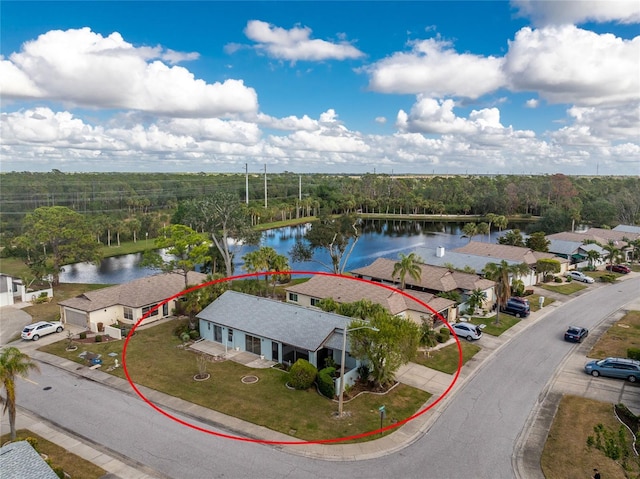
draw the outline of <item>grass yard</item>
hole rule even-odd
[[[384,426],[403,420],[420,410],[430,397],[429,393],[404,385],[399,385],[385,395],[364,394],[344,404],[344,411],[351,414],[347,419],[338,420],[333,416],[337,411],[337,401],[332,401],[318,394],[315,389],[304,391],[289,390],[286,386],[287,374],[275,368],[261,369],[251,369],[232,361],[208,362],[207,371],[211,376],[207,381],[194,381],[193,376],[198,373],[197,355],[180,347],[182,342],[172,334],[179,322],[171,321],[140,331],[128,342],[126,363],[128,372],[136,383],[252,423],[258,424],[302,440],[321,440],[355,435],[378,429],[380,425],[379,407],[384,404],[387,412]],[[73,352],[65,352],[66,340],[42,347],[43,351],[83,363],[78,355],[84,350],[102,354],[104,370],[120,357],[124,341],[89,344],[78,344],[79,348]],[[258,382],[246,385],[240,380],[247,375],[258,376]],[[119,367],[110,373],[125,379],[123,369]],[[107,355],[113,351],[119,355],[112,358]],[[375,436],[361,439],[368,440],[379,437]]]
[[[422,353],[414,360],[415,363],[449,374],[453,374],[457,371],[459,360],[459,351],[456,343],[455,343],[431,352],[428,358],[426,354]],[[475,344],[465,341],[460,341],[463,358],[463,365],[482,349]]]
[[[505,313],[501,313],[499,316],[499,324],[495,325],[495,316],[487,318],[485,317],[472,317],[470,320],[471,323],[478,325],[484,324],[486,326],[481,330],[485,333],[494,336],[499,336],[521,320]]]
[[[609,328],[598,340],[589,353],[588,356],[595,359],[601,359],[607,357],[627,357],[627,350],[630,348],[640,349],[640,311],[631,311]]]
[[[570,295],[577,292],[587,288],[587,286],[577,281],[571,281],[571,282],[559,284],[555,283],[542,284],[539,286],[543,289],[562,294],[566,295]]]
[[[59,309],[58,302],[70,298],[72,298],[86,292],[103,288],[111,285],[99,284],[88,284],[62,283],[54,288],[54,296],[52,302],[36,304],[24,308],[24,311],[31,315],[34,322],[39,321],[48,321],[59,320]]]
[[[527,296],[528,301],[529,300],[531,312],[535,312],[540,310],[539,300],[541,296],[542,295],[534,294]],[[553,299],[548,297],[544,297],[543,308],[551,304],[556,301]]]
[[[631,457],[628,463],[630,468],[626,475],[622,466],[606,456],[601,450],[587,445],[587,440],[589,436],[595,437],[594,427],[601,423],[606,429],[616,434],[616,439],[621,426],[613,414],[613,405],[585,398],[573,396],[564,396],[561,401],[545,445],[541,460],[542,469],[546,479],[583,479],[592,477],[594,468],[598,468],[603,478],[610,479],[624,479],[637,476],[640,470],[637,458],[633,459],[633,451],[629,450]],[[623,429],[627,447],[631,448],[632,438],[627,429]]]
[[[61,467],[71,478],[93,479],[97,479],[106,475],[107,471],[53,443],[26,429],[17,429],[17,434],[16,441],[23,440],[27,438],[35,438],[37,441],[36,449],[39,453],[47,455],[50,460],[53,467]],[[5,434],[0,437],[0,443],[3,444],[9,440],[9,434]]]

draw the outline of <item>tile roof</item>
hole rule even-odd
[[[494,282],[481,277],[475,274],[464,273],[450,270],[443,267],[421,264],[421,269],[420,280],[416,281],[409,276],[405,280],[407,285],[418,287],[433,291],[442,292],[454,291],[459,289],[464,290],[472,290],[478,288],[485,290],[491,288],[494,284]],[[359,276],[379,279],[391,283],[396,283],[400,280],[393,278],[393,270],[397,261],[384,258],[378,258],[371,264],[367,266],[353,270],[352,273]]]
[[[586,240],[595,241],[603,245],[607,244],[609,240],[620,243],[618,246],[623,247],[627,245],[623,238],[634,239],[640,238],[640,234],[634,234],[629,232],[618,230],[610,230],[598,228],[591,228],[583,232],[560,232],[545,236],[548,239],[555,239],[569,241],[576,241],[583,242]]]
[[[352,322],[353,318],[325,312],[315,308],[308,308],[275,300],[250,295],[233,291],[227,291],[200,312],[196,317],[208,321],[251,334],[294,346],[307,351],[317,351],[332,337],[336,329],[342,330]]]
[[[18,441],[6,444],[0,448],[0,476],[8,478],[33,479],[58,479],[57,475],[34,448],[26,441]]]
[[[184,276],[176,273],[161,273],[118,285],[84,293],[82,295],[59,302],[60,306],[66,306],[83,311],[90,312],[116,305],[121,305],[133,308],[139,308],[151,304],[162,302],[184,290]],[[207,279],[206,274],[190,271],[188,277],[190,285],[200,284]]]
[[[284,289],[288,292],[297,293],[319,299],[332,298],[339,303],[351,303],[365,299],[381,305],[392,314],[396,315],[409,310],[430,314],[433,312],[404,294],[395,288],[355,278],[319,275],[315,275],[305,282]],[[433,294],[415,291],[408,291],[404,293],[425,303],[438,312],[442,311],[454,305],[453,301],[435,296]]]

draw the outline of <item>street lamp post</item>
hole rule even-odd
[[[348,329],[345,327],[343,331],[343,342],[341,354],[341,367],[340,380],[339,407],[338,416],[340,419],[343,415],[343,399],[345,386],[344,381],[345,370],[346,354],[346,343],[347,333],[353,331],[361,329],[369,329],[375,332],[379,332],[379,329],[371,326],[362,326],[354,328]]]

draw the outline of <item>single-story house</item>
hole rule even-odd
[[[49,298],[53,297],[53,289],[50,285],[46,288],[33,289],[33,288],[26,287],[21,279],[0,273],[0,306],[7,306],[15,304],[19,302],[32,302],[42,297]]]
[[[58,475],[53,470],[28,441],[21,441],[11,442],[0,447],[0,466],[1,476],[6,478],[43,479],[58,479]]]
[[[459,308],[464,311],[464,303],[469,294],[477,288],[484,292],[487,305],[491,305],[495,300],[494,288],[495,282],[475,274],[453,271],[445,267],[435,266],[427,264],[420,264],[421,272],[418,282],[408,275],[405,279],[405,286],[411,295],[415,291],[428,293],[434,295],[441,293],[456,292],[462,296],[463,301]],[[398,277],[393,278],[393,272],[396,261],[385,258],[378,258],[370,265],[350,271],[355,277],[390,285],[397,286],[400,282]]]
[[[325,368],[325,359],[332,358],[338,365],[341,361],[343,335],[353,318],[326,312],[316,308],[310,308],[229,290],[225,292],[198,314],[200,335],[204,340],[216,342],[224,345],[228,348],[255,354],[277,363],[292,364],[299,359],[305,359],[319,369]],[[357,378],[358,361],[349,355],[349,341],[347,341],[345,368],[345,384],[353,384]]]
[[[98,332],[98,323],[108,326],[118,321],[127,324],[135,324],[145,315],[150,312],[149,317],[144,320],[142,324],[152,322],[172,315],[179,297],[166,301],[185,290],[185,282],[183,274],[171,273],[162,273],[139,279],[123,284],[87,292],[81,295],[59,302],[61,321],[87,328],[95,332]],[[203,283],[208,278],[205,274],[193,271],[189,271],[187,277],[189,285],[195,285]],[[160,303],[162,306],[154,310]]]
[[[581,268],[588,266],[588,252],[594,250],[601,257],[593,262],[596,267],[604,262],[601,258],[607,253],[602,247],[595,243],[583,244],[583,242],[562,240],[553,238],[548,239],[550,243],[548,248],[550,253],[552,253],[560,257],[570,260],[572,267]]]
[[[490,258],[486,262],[499,263],[503,260],[508,262],[525,263],[531,268],[531,275],[521,276],[518,279],[522,280],[526,287],[535,284],[543,279],[539,274],[535,273],[535,266],[538,260],[543,259],[554,259],[560,261],[560,274],[564,274],[568,271],[570,262],[568,259],[556,256],[552,253],[540,252],[525,247],[470,241],[467,245],[454,249],[455,252]]]
[[[603,246],[611,242],[622,251],[625,261],[632,261],[633,251],[628,242],[640,239],[640,233],[635,231],[638,227],[627,225],[619,225],[613,229],[595,228],[590,228],[584,231],[578,232],[563,232],[547,235],[546,238],[550,240],[554,239],[559,240],[585,242],[583,241],[595,242]]]
[[[338,303],[351,303],[365,299],[382,306],[393,315],[406,317],[421,326],[423,318],[437,323],[438,318],[430,309],[403,294],[398,290],[392,290],[358,279],[350,279],[346,277],[315,275],[305,282],[285,288],[287,301],[304,306],[315,307],[321,299],[331,298]],[[409,291],[408,294],[431,307],[447,321],[454,321],[456,316],[455,302],[432,294],[418,291]]]

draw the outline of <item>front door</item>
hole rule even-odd
[[[272,343],[272,358],[271,356],[272,361],[278,362],[279,363],[280,362],[279,353],[279,343],[273,342]]]

